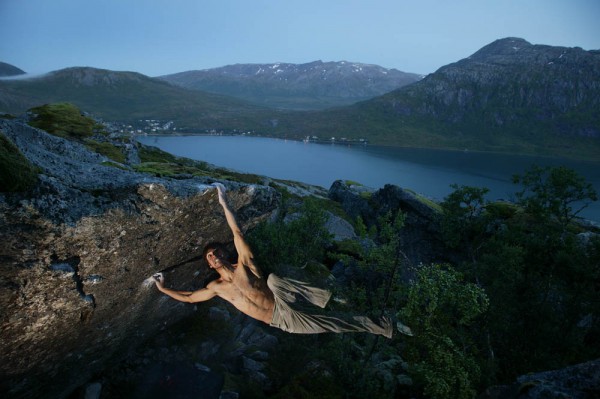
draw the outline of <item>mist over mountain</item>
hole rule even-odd
[[[322,62],[321,60],[303,64],[280,63],[268,64],[237,64],[211,69],[183,72],[159,78],[182,87],[236,97],[256,104],[275,108],[305,110],[310,109],[321,109],[329,107],[347,105],[375,97],[415,82],[423,77],[419,74],[402,72],[395,69],[387,69],[380,66],[342,61],[338,62]]]
[[[6,77],[22,75],[26,73],[26,72],[10,64],[2,62],[0,62],[0,77]]]

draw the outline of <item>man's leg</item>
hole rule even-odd
[[[274,295],[275,299],[275,308],[271,325],[291,333],[305,334],[331,332],[337,333],[348,332],[367,332],[392,338],[392,325],[386,320],[382,320],[382,326],[378,325],[366,316],[358,316],[350,317],[345,320],[340,318],[330,316],[309,314],[292,309],[285,301],[285,292],[282,291],[279,285],[278,277],[270,274],[267,283]]]

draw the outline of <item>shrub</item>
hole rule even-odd
[[[465,282],[461,274],[449,267],[444,269],[440,265],[424,266],[417,273],[417,280],[409,289],[408,302],[402,313],[416,336],[408,342],[406,356],[411,365],[411,373],[416,381],[423,385],[425,395],[436,398],[474,398],[481,371],[477,361],[478,356],[474,337],[477,332],[475,322],[479,316],[487,311],[489,301],[484,291],[474,284]]]

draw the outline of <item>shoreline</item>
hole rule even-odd
[[[156,133],[132,134],[133,139],[139,136],[144,137],[166,137],[173,136],[177,137],[196,136],[217,137],[221,136],[230,137],[241,137],[262,138],[280,140],[286,140],[324,145],[345,145],[357,147],[365,147],[395,149],[404,149],[425,150],[440,151],[456,153],[462,153],[487,154],[512,156],[533,157],[550,160],[564,160],[588,163],[592,166],[600,166],[600,155],[598,159],[583,157],[571,157],[563,155],[555,155],[541,154],[533,152],[520,152],[498,151],[474,149],[462,149],[451,147],[430,147],[403,145],[396,145],[374,144],[366,140],[362,143],[355,140],[350,141],[310,140],[306,141],[295,137],[285,137],[265,135],[238,133],[176,133]]]

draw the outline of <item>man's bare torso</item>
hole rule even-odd
[[[225,277],[222,277],[210,283],[207,288],[211,289],[220,297],[229,302],[239,310],[245,314],[253,318],[264,322],[270,324],[272,320],[274,307],[274,299],[273,294],[268,287],[265,280],[257,277],[244,266],[240,264],[236,265],[231,265],[234,271],[229,271]]]

